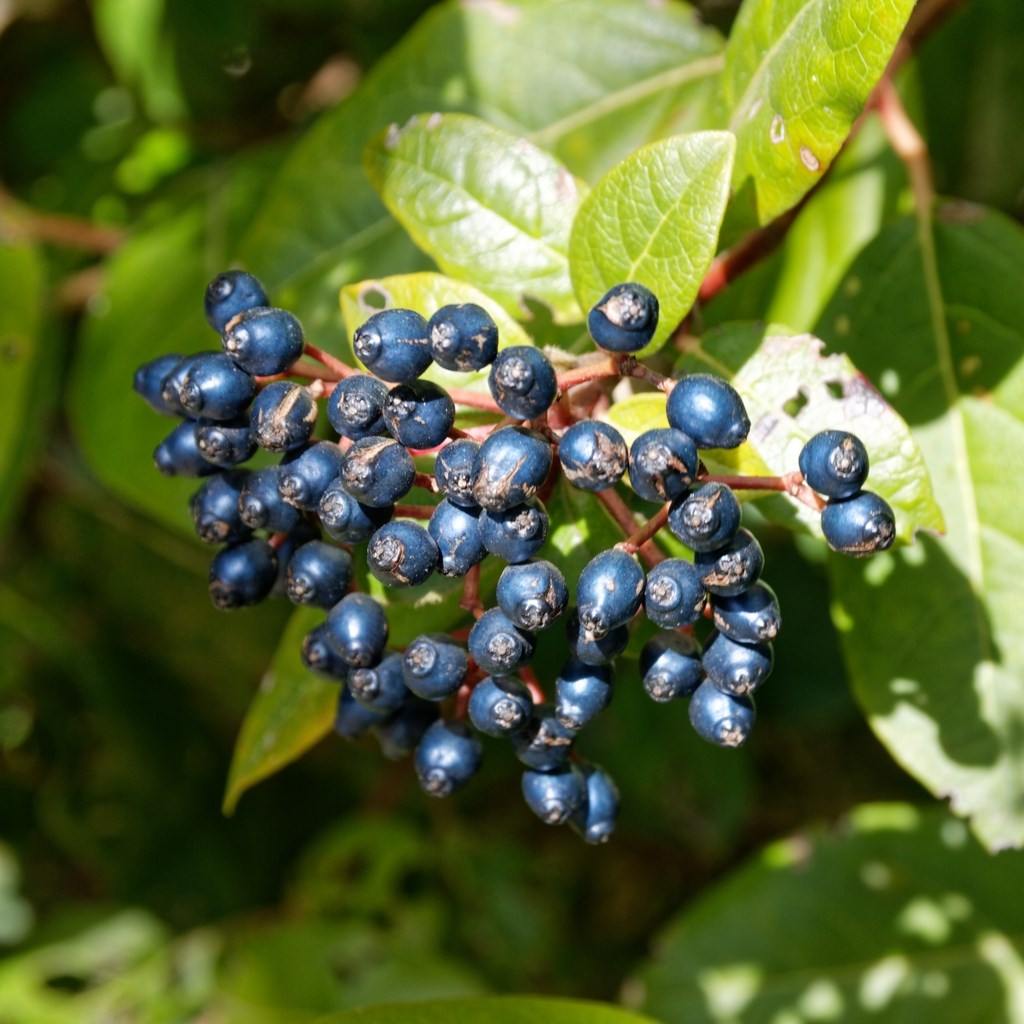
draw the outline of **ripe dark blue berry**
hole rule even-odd
[[[592,420],[582,420],[571,425],[561,436],[558,451],[563,471],[569,482],[578,488],[590,491],[599,491],[613,486],[623,477],[629,462],[629,454],[624,440],[615,428],[603,422]]]
[[[523,729],[528,724],[533,707],[533,701],[527,688],[517,676],[487,676],[474,686],[468,702],[468,715],[471,722],[480,732],[493,736],[507,736]]]
[[[222,345],[224,352],[242,369],[253,375],[264,376],[275,375],[287,371],[303,353],[305,340],[301,324],[295,316],[286,310],[267,306],[260,306],[243,312],[223,334]]]
[[[563,825],[586,804],[587,792],[586,781],[582,773],[573,766],[566,766],[549,772],[530,770],[524,772],[522,778],[522,789],[524,798],[528,806],[546,825]]]
[[[409,696],[398,709],[386,716],[385,720],[373,728],[373,732],[379,743],[383,755],[390,760],[397,760],[405,757],[414,752],[428,729],[438,718],[439,711],[437,705]]]
[[[527,561],[539,552],[545,543],[549,527],[549,520],[544,505],[534,496],[526,502],[500,511],[483,511],[480,516],[481,537],[488,552],[511,564],[515,564]]]
[[[667,502],[684,493],[696,474],[699,462],[696,445],[687,435],[673,428],[656,428],[643,433],[635,439],[629,453],[629,477],[633,488],[640,497],[648,501]]]
[[[414,522],[399,519],[390,521],[379,528],[370,538],[367,548],[367,562],[370,572],[385,585],[403,587],[419,585],[427,581],[439,564],[439,553],[438,546],[425,528]]]
[[[762,581],[757,581],[745,590],[735,596],[715,596],[712,600],[713,621],[719,632],[733,640],[750,645],[774,640],[781,628],[781,614],[777,598],[773,590]]]
[[[718,632],[711,638],[703,653],[702,662],[706,676],[717,688],[734,696],[748,696],[760,687],[770,673],[773,665],[773,652],[771,643],[755,644],[739,643]]]
[[[655,295],[642,285],[635,283],[624,283],[613,286],[588,313],[588,330],[596,345],[605,350],[618,353],[630,353],[638,351],[650,342],[657,327],[659,316],[659,304]]]
[[[377,508],[361,504],[347,492],[340,478],[328,485],[321,497],[317,507],[317,512],[322,526],[333,538],[344,543],[359,543],[368,539],[372,533],[391,518],[394,509],[389,505]]]
[[[610,775],[601,767],[585,763],[578,766],[587,782],[586,798],[583,807],[579,808],[569,821],[570,826],[589,844],[601,844],[607,842],[616,826],[619,807],[619,792]]]
[[[231,270],[220,274],[207,285],[204,298],[204,310],[207,321],[213,329],[219,333],[223,332],[227,323],[239,314],[255,307],[266,306],[269,300],[263,285],[252,275],[242,270]]]
[[[326,622],[326,633],[329,643],[347,664],[354,667],[374,665],[380,658],[388,637],[388,623],[383,609],[371,596],[361,593],[349,593],[331,609]]]
[[[529,631],[520,630],[505,613],[497,608],[485,612],[476,622],[469,633],[468,644],[469,652],[479,667],[485,672],[492,675],[509,675],[529,663],[533,656],[535,648],[535,639]]]
[[[563,573],[549,561],[539,560],[507,566],[503,571],[497,585],[496,596],[499,606],[518,627],[533,631],[547,629],[565,610],[568,603],[568,590]]]
[[[676,382],[669,394],[666,411],[670,425],[690,436],[700,449],[711,448],[730,449],[736,447],[746,439],[750,428],[750,422],[741,398],[732,386],[722,378],[711,374],[689,374]]]
[[[869,465],[868,453],[859,438],[848,432],[837,430],[827,430],[814,435],[804,446],[799,455],[798,465],[806,483],[817,492],[830,498],[839,499],[850,498],[859,491],[868,477]]]
[[[282,453],[305,444],[311,436],[316,423],[318,408],[307,387],[289,381],[276,381],[264,386],[253,402],[250,413],[250,425],[254,437],[260,447],[273,452]]]
[[[181,354],[167,354],[155,358],[145,363],[136,369],[133,380],[133,390],[146,401],[153,410],[159,414],[175,416],[180,414],[180,402],[167,403],[162,394],[165,381],[181,362],[182,358]]]
[[[722,691],[709,681],[704,681],[694,692],[690,699],[689,710],[690,721],[698,735],[710,742],[723,747],[739,747],[748,738],[756,717],[755,705],[751,698],[733,696]]]
[[[655,624],[665,629],[673,629],[695,623],[702,615],[708,597],[700,574],[693,564],[682,558],[668,558],[649,570],[646,578],[644,594],[644,606],[647,617]]]
[[[335,732],[347,740],[355,740],[386,720],[387,713],[366,706],[357,701],[346,686],[340,693],[334,723]]]
[[[641,651],[640,666],[644,689],[654,701],[663,702],[690,696],[701,682],[703,675],[700,646],[695,637],[690,633],[672,631],[659,633],[648,642]]]
[[[562,667],[555,682],[555,713],[560,723],[569,729],[578,731],[608,706],[612,697],[612,671],[608,665],[589,665],[571,657]]]
[[[559,722],[551,705],[536,705],[525,728],[511,738],[518,759],[530,768],[540,771],[553,771],[566,764],[575,739],[575,731],[567,728]]]
[[[384,657],[377,665],[355,667],[350,670],[348,677],[348,686],[356,700],[365,706],[380,711],[395,711],[408,699],[409,693],[405,685],[402,672],[402,655],[397,653],[391,653]]]
[[[830,500],[822,512],[821,526],[826,540],[832,550],[845,554],[861,557],[886,550],[894,542],[896,530],[894,512],[885,500],[873,492],[862,491],[851,498],[843,500]]]
[[[439,556],[439,570],[444,576],[461,577],[486,557],[487,551],[484,545],[480,525],[480,510],[476,508],[463,508],[445,499],[436,506],[426,529],[437,545]]]
[[[456,693],[465,678],[468,668],[468,652],[445,633],[429,633],[416,638],[406,649],[403,656],[403,672],[406,685],[411,692],[425,700],[440,701]]]
[[[222,352],[209,352],[193,359],[181,382],[179,396],[182,405],[190,415],[215,420],[230,420],[240,415],[249,404],[256,392],[256,384],[253,376],[240,368]]]
[[[217,467],[205,459],[198,446],[197,431],[201,425],[199,421],[185,420],[177,425],[154,450],[153,456],[155,464],[161,473],[168,476],[201,477],[218,472]]]
[[[741,527],[730,541],[722,547],[710,552],[696,552],[694,563],[700,573],[704,587],[714,595],[730,596],[738,594],[747,588],[759,578],[764,564],[763,552],[759,543],[749,530]]]
[[[312,540],[320,540],[320,532],[317,526],[309,519],[300,518],[293,528],[288,532],[278,536],[274,541],[278,564],[278,574],[273,588],[269,597],[287,598],[287,565],[295,551],[304,544]]]
[[[388,382],[405,382],[418,378],[431,363],[432,359],[427,331],[427,322],[416,312],[408,309],[394,308],[380,311],[372,316],[354,332],[353,346],[356,357],[377,377]]]
[[[278,567],[275,552],[266,540],[255,538],[222,549],[214,556],[209,573],[209,592],[214,605],[222,610],[230,610],[258,603],[269,594],[276,580]]]
[[[482,757],[482,746],[479,738],[463,723],[438,721],[427,729],[415,752],[415,767],[419,783],[427,794],[437,797],[446,797],[467,783],[479,770]]]
[[[336,443],[322,440],[306,448],[289,452],[281,462],[278,483],[281,496],[288,503],[302,510],[311,511],[317,507],[326,488],[339,477],[344,456]]]
[[[238,500],[248,475],[243,470],[216,474],[206,481],[192,497],[190,506],[194,525],[197,536],[206,543],[214,544],[233,543],[247,538],[252,530],[242,521],[239,513]]]
[[[741,507],[732,490],[724,484],[714,482],[699,486],[687,495],[677,498],[669,509],[668,526],[673,535],[693,551],[708,552],[716,550],[730,541],[739,528],[741,517]]]
[[[216,422],[205,422],[197,427],[195,433],[197,446],[204,459],[218,467],[236,466],[252,457],[258,447],[252,435],[248,414],[232,420]]]
[[[570,653],[578,660],[589,665],[602,665],[610,662],[625,650],[629,639],[629,631],[626,625],[615,627],[600,638],[589,637],[580,624],[577,610],[573,609],[568,618],[566,625],[567,640]]]
[[[187,375],[194,361],[211,354],[209,351],[182,356],[177,364],[163,379],[160,394],[161,401],[168,413],[181,416],[189,415],[188,411],[181,402],[181,389]]]
[[[313,540],[298,547],[289,559],[286,570],[286,589],[288,598],[294,603],[330,608],[342,599],[351,581],[352,575],[352,560],[348,552],[323,541]]]
[[[290,531],[299,522],[299,512],[294,506],[287,504],[281,496],[279,488],[280,466],[274,466],[250,472],[239,495],[239,513],[243,522],[253,529],[260,529],[275,533]]]
[[[341,436],[356,441],[366,437],[383,435],[387,430],[382,413],[383,405],[388,395],[388,388],[381,380],[359,373],[339,381],[334,387],[327,401],[326,408],[327,417],[335,431]]]
[[[557,395],[557,383],[555,371],[549,359],[540,350],[530,346],[512,346],[501,351],[492,364],[488,380],[488,384],[494,400],[506,415],[519,419],[529,419],[539,416],[549,408]]]
[[[499,511],[521,504],[534,495],[545,480],[552,465],[552,450],[550,442],[541,434],[518,426],[509,426],[493,432],[482,444],[474,459],[473,497],[480,506],[491,511]]]
[[[360,503],[372,507],[379,508],[392,505],[405,495],[413,485],[416,471],[413,459],[406,448],[391,438],[368,437],[354,443],[345,454],[342,464],[340,479],[345,490]]]
[[[468,372],[481,369],[494,361],[498,348],[498,326],[488,312],[476,303],[447,305],[436,311],[428,323],[428,335],[433,359],[441,366],[451,371]]]
[[[644,573],[634,557],[619,549],[612,549],[596,555],[582,570],[577,586],[577,610],[581,626],[588,637],[598,639],[617,627],[627,624],[641,607],[644,590]]]
[[[320,623],[311,629],[304,638],[301,649],[302,663],[309,669],[327,677],[344,682],[348,678],[349,667],[328,642],[326,623]]]
[[[434,476],[438,486],[447,499],[453,503],[462,506],[478,507],[472,488],[474,476],[474,463],[480,447],[480,443],[468,438],[459,438],[441,448],[436,455],[434,472]]]
[[[383,405],[383,418],[388,431],[406,447],[416,449],[430,449],[441,445],[454,425],[455,417],[455,406],[453,400],[443,388],[429,381],[417,380],[399,385],[389,391]]]

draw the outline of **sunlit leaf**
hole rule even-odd
[[[568,1000],[505,996],[480,999],[395,1004],[370,1007],[349,1013],[342,1013],[318,1019],[314,1024],[654,1024],[649,1019],[607,1004]]]

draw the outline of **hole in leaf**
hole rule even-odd
[[[374,283],[368,285],[359,292],[359,302],[365,308],[380,310],[390,307],[391,302],[391,298],[388,292],[378,284]]]
[[[825,386],[833,399],[841,399],[845,393],[842,385],[839,381],[831,380],[833,381],[827,381]]]
[[[789,417],[796,417],[799,413],[808,403],[808,398],[802,390],[784,403],[783,410]]]

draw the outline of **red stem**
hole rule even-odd
[[[631,554],[636,554],[644,544],[651,540],[667,521],[671,503],[666,503],[649,519],[645,525],[627,537],[625,541],[616,546],[621,548]]]
[[[534,671],[531,666],[525,666],[518,671],[530,693],[534,705],[539,705],[546,702],[546,697],[541,687]]]
[[[635,517],[621,497],[613,488],[593,492],[597,498],[609,512],[627,538],[633,536],[637,531],[637,525]],[[637,552],[651,569],[667,557],[648,540],[637,548]]]
[[[428,520],[432,517],[436,507],[428,505],[400,504],[394,505],[394,516],[399,517]]]
[[[358,370],[308,342],[305,342],[304,353],[310,358],[320,363],[342,379],[359,374],[363,371]]]

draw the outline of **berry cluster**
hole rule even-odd
[[[159,412],[183,418],[154,452],[162,472],[208,478],[191,499],[197,535],[221,546],[210,567],[210,595],[222,610],[252,604],[280,590],[296,604],[323,607],[327,616],[303,640],[302,659],[308,668],[341,684],[335,730],[350,739],[372,731],[391,758],[413,753],[419,784],[432,796],[447,796],[467,782],[481,765],[481,734],[508,738],[526,769],[521,783],[527,804],[547,824],[570,823],[589,842],[605,841],[615,825],[619,796],[608,774],[572,751],[578,732],[608,706],[613,690],[613,661],[627,646],[630,623],[643,613],[660,629],[639,656],[643,687],[656,702],[689,698],[690,719],[699,736],[726,747],[744,743],[755,719],[753,695],[770,673],[781,617],[775,593],[761,579],[762,547],[742,522],[735,489],[784,490],[822,511],[822,530],[832,548],[860,556],[885,549],[895,537],[893,513],[883,499],[864,489],[869,456],[856,436],[835,429],[817,434],[801,451],[798,471],[779,478],[711,478],[700,459],[702,449],[734,449],[746,439],[751,424],[739,394],[721,377],[694,373],[673,381],[644,367],[632,356],[652,339],[658,322],[658,300],[638,283],[615,286],[590,312],[587,327],[606,356],[559,375],[543,352],[529,345],[499,348],[498,327],[484,308],[471,304],[444,306],[428,320],[411,310],[392,308],[374,314],[355,333],[352,347],[370,373],[356,371],[308,344],[294,315],[271,306],[258,280],[233,270],[216,277],[206,289],[205,316],[222,339],[222,351],[158,357],[136,371],[134,389]],[[468,630],[420,635],[403,650],[389,650],[386,609],[353,585],[353,545],[365,543],[367,570],[389,588],[422,585],[435,573],[465,579],[463,605],[476,619]],[[541,556],[549,526],[544,499],[560,473],[569,485],[593,493],[623,527],[624,541],[590,560],[575,583],[575,604],[561,569]],[[667,393],[668,427],[645,431],[628,446],[615,427],[575,411],[567,392],[604,376],[641,377]],[[548,701],[531,665],[538,633],[563,619],[568,650]],[[421,377],[434,362],[451,371],[488,371],[489,394],[449,391]],[[505,418],[467,432],[455,427],[457,405],[473,403]],[[490,608],[481,601],[479,565],[489,555],[505,563]],[[641,526],[616,487],[626,477],[638,498],[661,507]],[[665,527],[694,554],[692,559],[666,556],[649,541]],[[259,470],[238,468],[260,448],[281,455],[279,464]],[[440,498],[430,506],[400,504],[413,487]],[[314,440],[321,402],[337,438]],[[419,473],[413,456],[434,452],[434,474]],[[706,617],[715,628],[702,647],[692,627]]]

